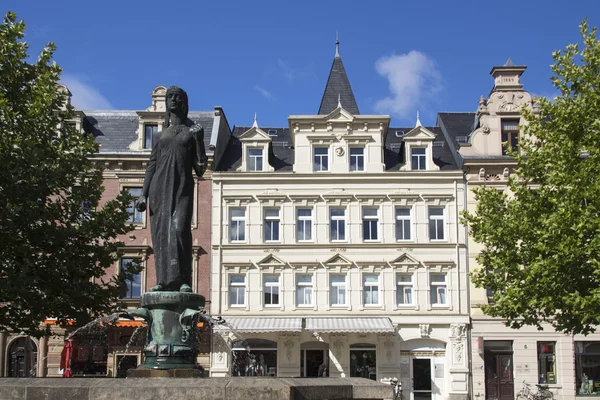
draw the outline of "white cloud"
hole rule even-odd
[[[259,93],[267,99],[271,101],[275,101],[276,99],[273,95],[272,93],[258,85],[254,85],[254,90],[258,91]]]
[[[277,62],[278,66],[281,68],[283,75],[290,83],[294,81],[296,78],[296,74],[282,59],[278,59]]]
[[[72,103],[75,108],[83,110],[109,110],[115,108],[99,91],[86,82],[80,77],[68,74],[62,74],[61,83],[65,85],[72,93]]]
[[[413,50],[405,54],[385,56],[376,61],[375,66],[378,73],[389,81],[390,95],[375,102],[375,108],[378,112],[389,113],[397,117],[406,118],[415,116],[417,110],[426,108],[427,104],[442,90],[442,77],[435,62],[425,54],[418,51]]]

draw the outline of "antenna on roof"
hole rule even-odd
[[[420,119],[419,112],[417,109],[417,116],[415,128],[421,126],[422,126]]]
[[[339,43],[338,32],[336,29],[336,52],[335,57],[340,57],[339,48]]]
[[[254,128],[258,128],[257,119],[257,114],[255,111],[254,116],[254,121],[252,127]]]

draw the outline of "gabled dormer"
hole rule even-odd
[[[138,121],[137,140],[129,146],[131,150],[150,151],[154,143],[155,139],[157,133],[163,130],[166,108],[166,92],[167,90],[165,86],[156,86],[151,93],[151,105],[144,111],[137,111],[139,122]]]
[[[504,143],[510,144],[513,148],[518,147],[519,137],[522,131],[520,127],[526,123],[521,114],[522,107],[533,107],[532,96],[524,90],[520,78],[527,66],[515,66],[510,58],[503,66],[494,66],[490,73],[494,79],[494,85],[488,97],[480,98],[472,133],[468,137],[467,143],[460,143],[460,153],[462,157],[501,156],[506,155],[506,149]]]
[[[431,171],[440,170],[439,166],[434,163],[433,158],[433,144],[436,138],[435,134],[418,123],[417,126],[404,135],[403,139],[404,143],[404,160],[406,160],[405,164],[400,167],[400,171]]]
[[[241,165],[237,171],[248,172],[274,171],[273,167],[269,162],[269,149],[272,140],[269,134],[259,128],[255,117],[254,123],[251,128],[241,134],[238,138],[242,145],[242,161]]]
[[[78,132],[82,132],[83,122],[86,116],[84,112],[80,110],[74,110],[72,117],[64,121],[64,124],[70,125],[74,127]],[[68,88],[65,85],[59,84],[57,86],[57,90],[62,96],[64,100],[61,106],[60,111],[66,111],[68,107],[72,106],[71,102],[72,94]]]

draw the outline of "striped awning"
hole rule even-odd
[[[390,332],[394,332],[394,327],[388,317],[354,317],[350,318],[346,317],[339,317],[337,318],[306,318],[306,330],[324,333],[346,332],[349,333],[369,333]]]
[[[225,323],[215,326],[215,330],[231,330],[239,332],[248,333],[282,332],[302,332],[302,318],[291,318],[247,317],[230,317],[224,316]]]

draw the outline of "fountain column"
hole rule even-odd
[[[48,351],[48,340],[47,336],[44,336],[39,339],[39,350],[37,370],[37,377],[46,377],[46,370]]]

